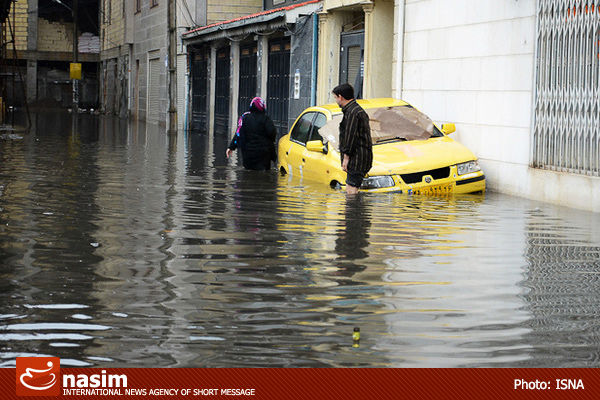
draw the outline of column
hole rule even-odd
[[[240,64],[240,44],[236,41],[232,41],[230,44],[231,69],[230,74],[230,112],[231,110],[230,119],[230,132],[235,132],[239,116],[238,113],[239,86]]]
[[[209,71],[210,77],[209,81],[210,83],[208,97],[209,95],[209,101],[207,102],[209,107],[207,115],[209,120],[209,134],[213,135],[214,129],[215,121],[216,81],[216,65],[217,49],[215,44],[211,44],[210,51],[210,64]]]
[[[394,5],[394,33],[393,48],[394,50],[392,80],[392,97],[398,99],[402,99],[403,75],[403,58],[404,36],[405,1],[406,0],[395,0]]]
[[[373,97],[373,84],[372,80],[373,64],[375,61],[372,53],[373,51],[373,39],[374,23],[373,4],[366,5],[363,5],[363,9],[365,16],[364,58],[363,94],[363,98],[367,99]]]
[[[259,79],[257,83],[257,94],[261,97],[266,101],[267,97],[268,66],[268,58],[269,54],[268,37],[261,34],[258,41],[258,73]]]
[[[333,98],[331,94],[332,89],[339,84],[340,50],[340,39],[344,18],[342,12],[334,12],[326,13],[319,13],[319,38],[317,85],[317,104],[333,103]]]
[[[29,0],[28,3],[27,46],[27,50],[32,54],[37,51],[38,31],[38,0]],[[28,102],[34,102],[37,98],[37,61],[34,57],[34,59],[27,60],[26,93],[26,98]]]

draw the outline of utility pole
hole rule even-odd
[[[76,64],[78,63],[78,39],[77,28],[78,6],[78,0],[73,0],[73,9],[72,7],[73,21],[73,63]],[[73,113],[78,113],[79,95],[79,79],[73,79]]]
[[[169,102],[168,117],[169,121],[168,130],[168,135],[176,135],[177,131],[177,90],[176,71],[177,63],[176,59],[177,55],[176,16],[176,0],[168,0],[168,78]]]

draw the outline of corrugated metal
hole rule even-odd
[[[353,46],[348,48],[348,82],[354,85],[357,77],[360,72],[361,66],[361,46]]]
[[[192,90],[191,88],[192,95],[192,130],[199,131],[205,131],[207,127],[207,104],[208,82],[208,63],[210,53],[205,49],[192,52]]]
[[[242,46],[240,52],[240,63],[239,86],[239,91],[238,110],[240,114],[248,110],[251,99],[256,96],[257,82],[257,46],[256,42],[251,44]]]
[[[290,95],[290,37],[269,40],[268,78],[267,85],[267,110],[273,121],[277,129],[279,135],[287,134],[288,128],[288,107]]]
[[[225,132],[229,135],[229,123],[230,83],[230,47],[226,47],[217,50],[216,70],[215,99],[215,132]]]
[[[599,95],[600,35],[600,0],[538,0],[537,56],[535,120],[532,163],[535,167],[591,175],[600,176],[599,154],[600,150],[600,100]]]
[[[159,101],[160,91],[159,79],[160,75],[160,58],[149,59],[148,93],[148,104],[147,111],[148,113],[146,119],[151,122],[157,122],[159,117],[160,103]]]
[[[187,57],[184,53],[183,55],[177,55],[177,69],[178,73],[177,86],[177,110],[178,114],[177,119],[179,128],[183,128],[185,120],[185,108],[186,90],[186,86],[185,71],[187,71]]]

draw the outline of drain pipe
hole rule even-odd
[[[312,15],[313,21],[313,26],[312,49],[312,59],[311,82],[311,106],[316,106],[316,97],[317,75],[317,66],[318,44],[318,16],[316,12]]]

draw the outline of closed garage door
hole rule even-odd
[[[215,105],[215,132],[225,132],[228,136],[229,122],[230,85],[230,52],[229,47],[220,49],[217,52],[216,69],[216,82]]]
[[[207,103],[208,81],[207,75],[208,73],[208,62],[210,54],[207,50],[199,50],[192,53],[192,88],[191,92],[192,98],[192,125],[191,129],[195,131],[205,131],[207,128]]]
[[[269,63],[268,67],[267,100],[267,109],[272,118],[277,129],[278,135],[286,134],[288,129],[288,105],[290,94],[289,80],[290,78],[290,39],[286,37],[284,38],[276,39],[269,41]]]
[[[147,92],[148,94],[147,121],[150,122],[158,122],[159,117],[160,105],[159,99],[160,93],[160,84],[159,80],[160,76],[160,58],[149,58],[149,65],[148,88]]]
[[[186,114],[185,109],[186,90],[187,86],[186,83],[187,59],[187,55],[177,55],[177,113],[178,129],[183,129],[185,121]]]

